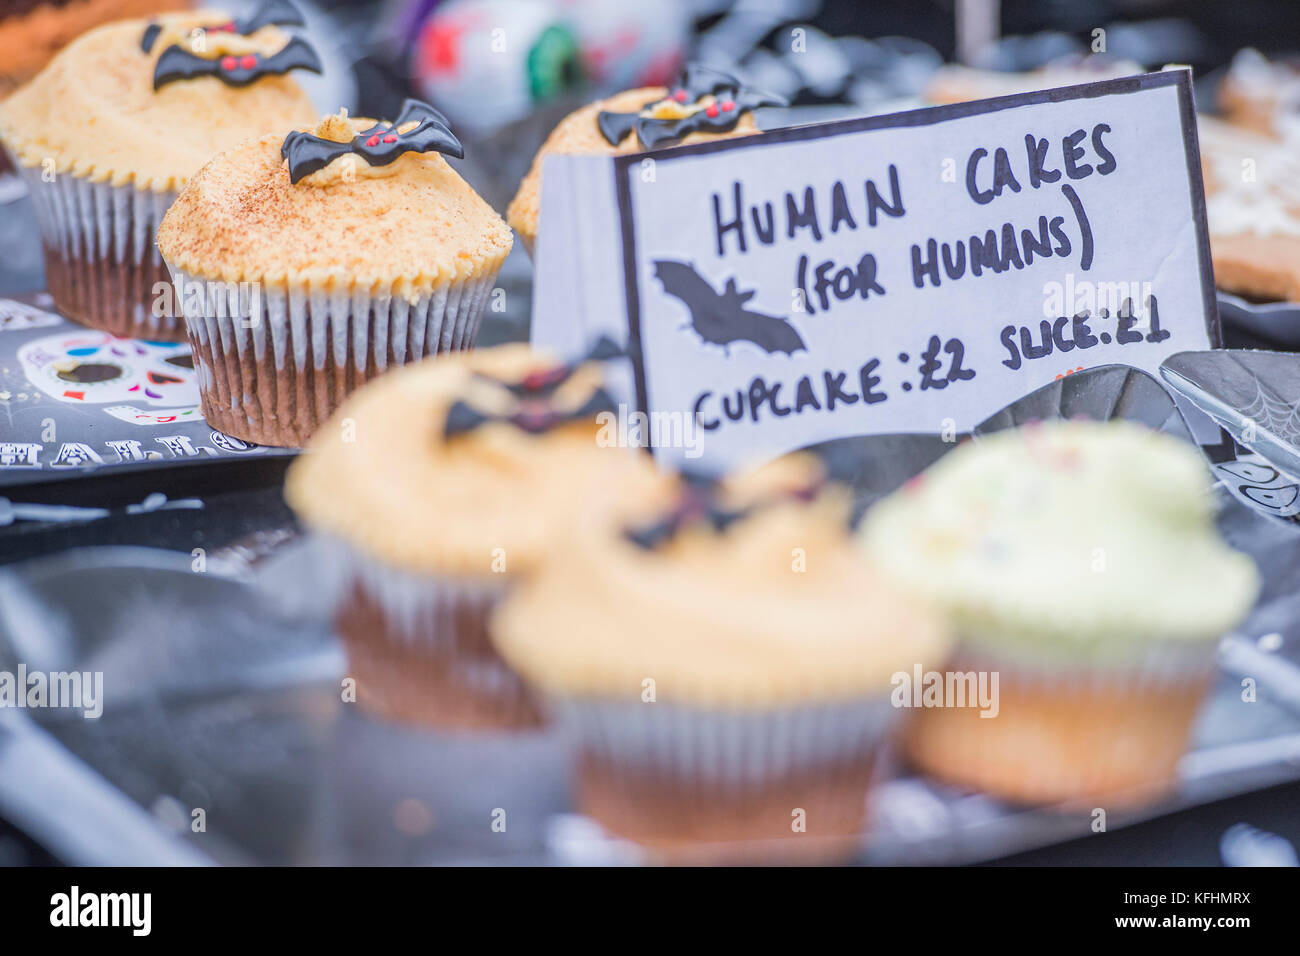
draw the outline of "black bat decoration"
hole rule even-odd
[[[246,18],[236,19],[204,29],[211,32],[222,32],[249,36],[266,25],[291,26],[305,26],[305,20],[296,6],[287,0],[266,0]],[[149,53],[162,29],[161,24],[154,22],[147,26],[141,42],[142,52]]]
[[[228,55],[209,59],[195,54],[179,45],[173,45],[162,52],[155,68],[154,85],[155,90],[171,82],[203,76],[214,76],[233,88],[246,86],[265,76],[284,74],[294,69],[305,69],[319,74],[322,70],[321,62],[313,47],[303,39],[295,37],[276,53],[269,56],[253,53],[240,56]]]
[[[532,435],[542,434],[566,423],[594,418],[600,412],[617,410],[611,396],[603,389],[596,389],[585,403],[571,410],[558,410],[542,400],[523,401],[516,412],[504,415],[483,412],[461,399],[450,406],[444,428],[444,437],[448,439],[471,432],[483,425],[491,423],[506,423]]]
[[[670,260],[654,260],[655,276],[662,282],[665,292],[683,302],[691,313],[689,325],[705,343],[720,345],[729,352],[729,345],[739,341],[748,341],[768,353],[792,354],[807,347],[798,332],[786,319],[743,308],[756,292],[738,290],[734,279],[729,279],[721,294],[689,264]]]
[[[644,526],[624,529],[624,537],[644,550],[653,550],[669,541],[684,528],[694,523],[705,522],[717,533],[723,533],[733,524],[749,517],[757,511],[783,501],[796,501],[807,502],[813,500],[826,484],[822,481],[785,491],[740,509],[727,509],[719,503],[721,484],[716,478],[682,473],[683,486],[673,507],[658,520]]]
[[[732,130],[744,112],[766,106],[787,106],[785,98],[746,87],[734,76],[699,65],[687,65],[679,81],[664,98],[682,106],[697,105],[704,96],[712,96],[714,101],[684,117],[675,119],[659,118],[652,115],[652,108],[662,100],[649,101],[636,113],[602,111],[597,114],[598,129],[611,145],[616,145],[634,130],[646,149],[653,149],[697,131],[720,133]]]
[[[398,118],[390,124],[380,122],[358,134],[348,142],[337,142],[299,131],[289,133],[282,145],[282,156],[288,161],[291,183],[295,183],[326,166],[336,158],[350,153],[359,156],[371,166],[382,166],[390,164],[407,152],[425,153],[435,151],[463,159],[463,147],[450,130],[445,116],[426,103],[413,99],[407,99]],[[399,132],[400,127],[414,121],[417,125],[405,133]]]
[[[628,353],[608,337],[602,336],[583,357],[569,363],[561,363],[529,373],[519,382],[506,382],[481,372],[475,373],[476,377],[487,380],[507,390],[517,398],[522,399],[549,395],[569,379],[583,365],[590,362],[603,362],[626,357]]]

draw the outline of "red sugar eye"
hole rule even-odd
[[[688,96],[687,90],[679,89],[673,95],[673,99],[679,103],[683,103],[687,102]]]
[[[719,109],[717,103],[711,104],[706,108],[706,115],[711,118],[716,118],[719,114]]]
[[[221,61],[221,68],[226,71],[232,71],[236,69],[238,62],[234,56],[224,56]]]
[[[730,100],[724,100],[721,105],[721,110],[729,112],[734,110],[736,105],[734,101]]]
[[[371,147],[372,148],[378,145],[379,141],[378,135],[372,135],[366,142],[367,147]]]
[[[245,55],[241,61],[241,66],[245,69],[252,69],[256,67],[258,61],[256,55]]]
[[[394,143],[398,140],[398,136],[394,134],[389,134],[383,137],[383,142],[389,144]]]

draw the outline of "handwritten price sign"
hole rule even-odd
[[[545,173],[534,340],[572,352],[601,334],[623,338],[639,356],[631,391],[640,410],[688,415],[703,429],[705,462],[718,468],[766,457],[830,438],[867,433],[964,430],[1020,396],[1080,368],[1119,362],[1154,373],[1167,354],[1217,345],[1218,337],[1189,72],[1175,71],[901,114],[804,127],[620,158],[550,158]],[[664,445],[656,454],[676,462],[682,450]]]

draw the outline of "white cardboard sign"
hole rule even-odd
[[[546,160],[533,340],[573,355],[602,334],[626,342],[639,357],[629,389],[641,411],[691,414],[703,430],[703,464],[722,469],[829,439],[869,433],[965,431],[1016,398],[1078,369],[1116,363],[1155,372],[1166,355],[1219,344],[1190,72],[1172,71],[892,115],[803,127],[623,157],[553,157]],[[680,464],[684,448],[656,447],[660,460]]]

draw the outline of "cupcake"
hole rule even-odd
[[[62,47],[86,31],[113,20],[151,15],[192,5],[181,0],[24,0],[10,0],[0,4],[0,95],[26,81],[39,72]]]
[[[940,779],[1018,802],[1115,807],[1143,803],[1170,790],[1204,691],[1214,672],[1216,640],[1245,616],[1257,594],[1258,576],[1250,559],[1223,545],[1214,528],[1206,466],[1194,449],[1173,438],[1120,420],[1104,423],[1079,420],[1030,425],[963,445],[867,513],[861,531],[868,554],[883,563],[903,588],[943,609],[958,641],[951,672],[998,675],[997,706],[989,711],[940,705],[913,710],[905,736],[906,752],[919,768]]]
[[[541,692],[579,744],[578,795],[580,810],[616,836],[638,842],[662,862],[815,861],[853,854],[863,826],[867,791],[880,746],[899,712],[890,704],[891,683],[896,672],[942,663],[947,641],[937,617],[890,588],[856,546],[848,531],[849,495],[841,488],[821,485],[812,460],[794,457],[719,486],[687,481],[618,507],[589,506],[542,569],[508,598],[493,622],[493,640],[502,656]]]
[[[320,71],[316,55],[301,38],[290,39],[269,21],[293,21],[297,11],[282,1],[268,3],[248,20],[234,21],[218,13],[177,14],[158,19],[117,22],[88,32],[64,49],[39,75],[0,106],[0,135],[30,188],[42,233],[48,287],[57,307],[75,321],[118,335],[179,342],[186,333],[173,308],[166,271],[153,242],[162,216],[186,182],[211,156],[248,138],[311,121],[316,114],[306,94],[286,72],[299,68]]]
[[[0,4],[0,101],[41,70],[64,45],[85,31],[112,20],[161,12],[190,5],[179,0],[63,0],[59,2],[43,2],[39,0],[12,0]],[[13,168],[6,153],[0,153],[0,173],[12,172]]]
[[[715,139],[749,135],[759,132],[750,111],[762,106],[786,106],[783,98],[749,89],[732,76],[694,64],[686,68],[674,88],[648,87],[626,91],[583,107],[563,119],[543,143],[507,211],[507,220],[519,235],[531,256],[539,223],[543,163],[547,155],[625,155],[660,148]]]
[[[301,446],[353,390],[388,369],[440,353],[471,348],[494,282],[513,241],[508,227],[438,153],[461,156],[461,147],[435,109],[410,99],[392,124],[333,115],[314,128],[252,139],[216,157],[195,176],[162,221],[157,244],[172,273],[194,350],[205,420],[227,434],[264,445]]]
[[[1061,57],[1033,70],[1021,72],[977,68],[956,64],[946,64],[935,72],[926,85],[923,96],[927,102],[935,104],[952,104],[1113,79],[1144,73],[1146,69],[1138,62],[1104,55],[1089,54]]]
[[[1219,85],[1217,93],[1217,107],[1224,118],[1234,124],[1270,137],[1283,137],[1295,131],[1300,108],[1300,60],[1293,56],[1270,59],[1256,50],[1248,48],[1238,51]]]
[[[626,484],[652,470],[642,454],[597,445],[597,413],[609,406],[598,364],[564,365],[519,343],[442,357],[390,373],[353,395],[289,470],[285,496],[306,526],[317,533],[339,570],[342,599],[335,615],[362,709],[385,718],[437,727],[520,728],[539,723],[535,702],[492,650],[487,637],[487,617],[502,595],[541,563],[554,535],[583,500],[586,485],[599,479]]]
[[[1260,302],[1281,301],[1300,302],[1300,160],[1292,149],[1260,133],[1202,116],[1197,123],[1205,181],[1206,209],[1216,287]]]

